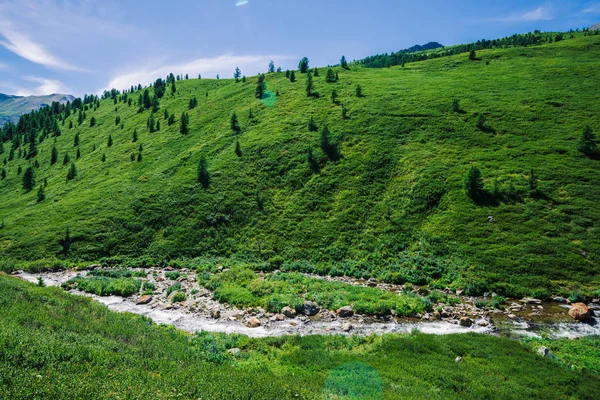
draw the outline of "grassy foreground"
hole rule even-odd
[[[0,398],[157,399],[177,398],[188,399],[359,398],[363,399],[400,398],[533,398],[548,399],[569,398],[590,399],[600,392],[600,381],[596,376],[563,368],[559,363],[541,357],[517,342],[475,334],[444,336],[417,334],[347,338],[339,336],[284,337],[261,339],[205,333],[189,335],[164,326],[156,326],[144,317],[109,312],[107,308],[85,298],[68,295],[58,288],[43,288],[0,274]],[[225,351],[230,348],[238,348],[242,351],[235,357]],[[459,355],[463,361],[454,362]]]
[[[372,277],[398,283],[429,284],[467,289],[472,295],[492,291],[503,295],[548,297],[551,293],[567,295],[575,289],[591,293],[600,287],[598,227],[600,223],[600,162],[577,151],[577,143],[586,124],[598,134],[600,109],[595,82],[600,81],[600,37],[578,33],[559,42],[532,47],[498,48],[478,51],[475,61],[462,54],[382,69],[334,68],[340,80],[327,84],[325,67],[320,69],[310,98],[306,93],[306,75],[298,73],[294,83],[282,73],[266,74],[268,100],[255,98],[256,76],[237,83],[230,79],[193,79],[177,81],[175,95],[168,90],[154,116],[161,130],[149,132],[150,109],[138,113],[136,102],[142,90],[129,95],[134,104],[105,99],[97,109],[89,108],[80,126],[77,112],[67,117],[60,136],[40,142],[36,157],[25,159],[27,144],[22,143],[4,167],[7,177],[0,181],[0,250],[3,269],[108,260],[169,264],[178,258],[217,257],[268,264],[268,259],[290,271]],[[481,170],[485,191],[477,203],[464,195],[463,178],[472,165]],[[326,125],[330,132],[329,142],[338,146],[341,158],[328,156],[322,149],[320,134]],[[197,180],[200,157],[205,157],[211,181],[205,190]],[[22,187],[23,173],[33,164],[36,182],[34,190],[25,194]],[[180,134],[180,115],[189,113],[189,134]],[[45,199],[38,203],[36,193],[46,179]],[[236,112],[240,130],[231,130],[230,117]],[[63,246],[67,227],[71,230],[67,257]],[[76,167],[77,177],[67,181],[71,161]],[[58,162],[51,166],[52,147],[58,150]],[[531,169],[537,177],[535,191],[530,188]],[[164,117],[165,110],[176,119],[171,126]],[[9,141],[1,158],[10,158]],[[198,107],[188,109],[192,98],[197,98]],[[309,147],[313,154],[313,164],[307,162]],[[312,117],[318,130],[308,129]],[[338,95],[335,103],[330,99],[334,89]],[[362,97],[356,96],[356,85],[361,87]]]

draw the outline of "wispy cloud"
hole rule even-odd
[[[67,94],[71,91],[61,82],[57,80],[45,78],[30,76],[22,78],[26,81],[36,84],[32,89],[19,88],[15,90],[15,94],[21,96],[38,95],[61,94]]]
[[[496,18],[495,20],[501,22],[505,22],[509,23],[516,22],[539,21],[550,20],[554,19],[554,14],[551,5],[543,5],[531,10],[505,17]]]
[[[282,61],[297,58],[293,56],[283,55],[259,55],[237,56],[229,54],[213,58],[201,58],[186,63],[165,65],[152,69],[131,68],[137,72],[127,72],[119,74],[113,77],[104,89],[108,90],[114,88],[121,90],[128,88],[132,85],[143,84],[148,84],[159,78],[165,78],[169,73],[178,74],[184,74],[188,73],[192,77],[197,77],[199,73],[204,77],[215,77],[218,73],[223,78],[230,78],[237,66],[247,75],[253,75],[261,71],[266,71],[269,61],[273,59],[276,63]]]
[[[10,51],[25,59],[38,64],[51,68],[63,70],[80,71],[83,70],[67,62],[60,59],[52,54],[42,45],[34,41],[25,34],[15,30],[10,22],[5,20],[0,20],[0,33],[6,40],[0,40],[0,44]]]
[[[0,61],[0,71],[8,71],[10,70],[10,66],[8,64],[2,63]]]
[[[585,6],[585,7],[581,12],[581,14],[600,14],[600,3],[590,3]]]

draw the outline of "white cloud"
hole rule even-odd
[[[21,96],[39,95],[60,94],[67,94],[71,91],[61,82],[57,80],[45,78],[29,76],[22,79],[36,84],[38,85],[31,89],[19,88],[17,89],[14,94]]]
[[[550,20],[554,19],[554,15],[550,6],[545,5],[536,8],[536,9],[517,14],[507,17],[497,18],[496,21],[505,22],[516,22],[537,21]]]
[[[598,3],[587,4],[586,8],[581,11],[582,14],[600,14],[600,4]]]
[[[0,20],[0,32],[7,41],[0,41],[0,44],[10,51],[32,62],[43,65],[47,67],[64,70],[80,71],[82,70],[56,57],[50,53],[41,45],[30,39],[27,35],[14,30],[11,23],[5,20]]]
[[[260,55],[238,56],[229,54],[213,58],[201,58],[186,63],[165,65],[152,69],[135,69],[135,72],[126,72],[113,77],[104,89],[109,90],[113,88],[120,90],[129,88],[130,86],[139,84],[146,85],[154,81],[158,78],[165,78],[170,72],[175,75],[182,74],[189,74],[191,78],[197,77],[200,73],[202,77],[213,78],[218,74],[223,78],[231,78],[236,67],[240,68],[243,74],[249,76],[266,71],[270,60],[277,62],[296,58],[292,56],[278,55]]]

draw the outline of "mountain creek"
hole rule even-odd
[[[600,302],[596,298],[587,306],[596,313],[585,322],[573,320],[568,313],[571,306],[564,300],[548,302],[535,299],[507,299],[503,310],[487,308],[482,309],[475,306],[476,301],[487,301],[490,297],[477,297],[458,295],[460,302],[453,306],[440,304],[433,307],[439,311],[410,318],[391,316],[382,317],[354,315],[344,317],[333,311],[321,309],[314,315],[310,316],[287,313],[275,314],[266,312],[260,308],[242,309],[215,301],[211,292],[197,283],[195,273],[189,270],[179,270],[186,275],[172,281],[164,276],[165,270],[157,268],[139,269],[133,271],[144,271],[147,275],[146,280],[155,284],[154,294],[144,296],[137,294],[127,297],[93,295],[74,288],[65,288],[73,295],[87,296],[105,305],[112,311],[133,313],[149,317],[157,324],[168,324],[191,333],[205,331],[247,335],[251,337],[261,337],[287,335],[326,335],[331,334],[362,335],[410,332],[416,330],[431,334],[449,334],[473,332],[515,338],[531,337],[568,338],[574,339],[585,336],[600,335]],[[65,271],[34,273],[17,271],[12,275],[35,284],[41,276],[46,286],[59,286],[78,275],[85,276],[89,272],[84,270],[63,270]],[[366,281],[342,277],[322,277],[309,275],[314,278],[340,281],[348,284],[374,287],[384,290],[399,292],[401,285],[391,285],[370,280]],[[185,302],[175,303],[168,298],[167,287],[176,282],[180,282],[183,290],[189,295]]]

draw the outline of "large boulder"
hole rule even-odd
[[[579,303],[574,303],[569,310],[568,314],[574,319],[578,321],[584,321],[589,320],[592,314],[591,309],[589,308],[583,303],[577,302]]]
[[[246,320],[245,325],[251,328],[256,328],[261,326],[261,321],[257,318],[255,317],[251,317]]]
[[[141,305],[150,303],[152,300],[153,299],[151,295],[142,295],[138,300],[136,304]]]
[[[307,316],[313,316],[317,314],[320,310],[316,303],[309,301],[305,301],[303,306],[304,310],[304,314]]]
[[[296,317],[296,311],[292,308],[288,306],[286,306],[281,309],[281,312],[285,317],[292,318]]]
[[[337,315],[342,318],[352,317],[354,313],[353,312],[353,308],[350,306],[343,306],[337,310]]]
[[[468,317],[461,317],[459,321],[459,325],[465,327],[470,327],[473,323],[473,321]]]

